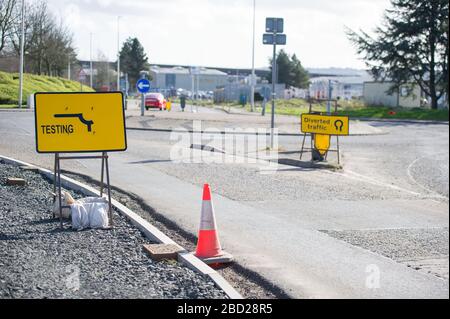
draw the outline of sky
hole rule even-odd
[[[115,61],[117,56],[118,24],[120,43],[131,37],[137,37],[144,47],[151,64],[165,64],[247,68],[252,67],[252,50],[253,0],[47,0],[50,8],[72,31],[79,58],[89,60],[90,56],[90,36],[92,32],[94,61],[102,52],[110,61]],[[284,32],[287,36],[287,44],[282,48],[289,54],[296,54],[305,67],[321,67],[364,68],[364,62],[359,58],[344,32],[346,26],[354,30],[362,29],[369,32],[380,24],[384,10],[389,8],[389,0],[256,0],[255,37],[255,67],[267,67],[269,58],[272,54],[272,46],[262,44],[262,36],[265,30],[265,17],[284,17]]]

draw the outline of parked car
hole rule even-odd
[[[162,111],[166,109],[166,102],[167,102],[163,95],[160,93],[150,93],[145,95],[145,109],[147,110],[151,108],[157,108]]]

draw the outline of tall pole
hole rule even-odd
[[[331,107],[332,91],[332,82],[330,79],[328,82],[328,93],[327,110],[327,114],[330,115],[331,113]]]
[[[23,82],[24,60],[24,48],[25,26],[25,17],[24,19],[25,13],[25,0],[22,0],[21,17],[21,30],[20,51],[20,55],[19,86],[19,96],[18,107],[20,108],[22,107],[23,95]]]
[[[90,33],[90,86],[92,89],[93,85],[93,62],[92,47],[93,35],[94,34]]]
[[[196,98],[198,101],[199,97],[200,83],[200,81],[201,71],[199,69],[199,72],[197,76],[197,83]],[[196,112],[198,112],[198,103],[196,103]]]
[[[121,16],[118,16],[117,21],[117,91],[120,91],[120,20]]]
[[[254,62],[255,58],[255,20],[256,4],[256,0],[253,0],[253,36],[252,55],[252,66],[251,85],[251,94],[250,98],[251,104],[251,111],[254,112],[255,104],[254,98],[255,92],[255,66]]]
[[[68,67],[68,80],[72,79],[71,78],[71,65],[70,60],[70,56],[69,54]]]
[[[273,48],[272,69],[272,104],[271,125],[271,130],[270,134],[271,138],[271,147],[273,150],[274,144],[274,137],[275,117],[275,99],[276,95],[275,91],[276,73],[276,64],[277,66],[276,59],[276,41],[274,41]],[[274,39],[276,39],[276,32],[274,32]]]
[[[145,93],[141,93],[141,116],[144,116],[145,104]],[[143,70],[141,73],[141,79],[145,79],[146,78],[146,74]]]
[[[195,81],[194,76],[195,78],[194,71],[191,67],[191,90],[192,88],[191,95],[191,101],[192,99],[191,108],[191,112],[193,112],[193,107],[194,101],[193,101],[195,97],[194,94],[195,85]]]

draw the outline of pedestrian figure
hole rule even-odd
[[[180,95],[180,103],[182,111],[183,113],[186,105],[186,98],[183,94],[181,97]]]

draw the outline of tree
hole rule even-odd
[[[24,45],[25,57],[25,70],[28,72],[53,76],[62,76],[63,70],[65,70],[69,62],[74,63],[76,60],[76,53],[73,47],[73,36],[62,22],[58,22],[54,15],[51,14],[45,1],[37,1],[35,2],[26,4],[25,11],[25,21],[24,25],[25,29]],[[15,52],[17,56],[20,55],[21,23],[15,23],[12,31],[10,35],[11,50]],[[20,6],[16,6],[16,11],[20,11]]]
[[[140,71],[148,69],[149,65],[147,56],[143,47],[137,38],[128,38],[124,44],[120,52],[121,71],[128,74],[128,76],[130,83],[136,83],[140,76]]]
[[[46,74],[52,76],[62,76],[63,72],[67,67],[69,60],[74,63],[74,57],[76,57],[75,51],[72,45],[72,35],[64,25],[60,22],[59,24],[53,23],[49,32],[48,36],[44,41],[46,47],[43,54],[44,69]]]
[[[360,30],[360,34],[347,28],[347,35],[357,48],[357,52],[362,55],[371,72],[376,79],[384,81],[388,79],[394,83],[389,91],[391,93],[398,90],[403,84],[407,86],[416,83],[431,100],[431,108],[437,109],[439,100],[446,92],[448,98],[448,67],[449,49],[448,44],[449,32],[448,28],[449,4],[447,0],[391,0],[392,8],[385,11],[383,26],[375,28],[375,38]]]
[[[309,86],[309,76],[308,72],[304,69],[300,61],[295,54],[292,55],[293,73],[293,82],[292,86],[300,88],[308,88]]]
[[[289,86],[301,88],[307,88],[309,84],[309,76],[307,72],[303,67],[298,59],[294,53],[291,58],[284,50],[280,50],[276,58],[277,67],[278,83],[283,83]],[[270,72],[267,79],[271,82],[272,78],[272,59],[269,59],[270,65]]]
[[[108,86],[109,88],[111,85],[111,80],[115,79],[114,72],[110,67],[108,60],[106,56],[103,52],[99,51],[97,61],[98,59],[97,66],[96,87]]]
[[[18,22],[15,7],[16,9],[16,0],[0,0],[0,54],[7,45],[8,41],[13,30],[14,24]]]

